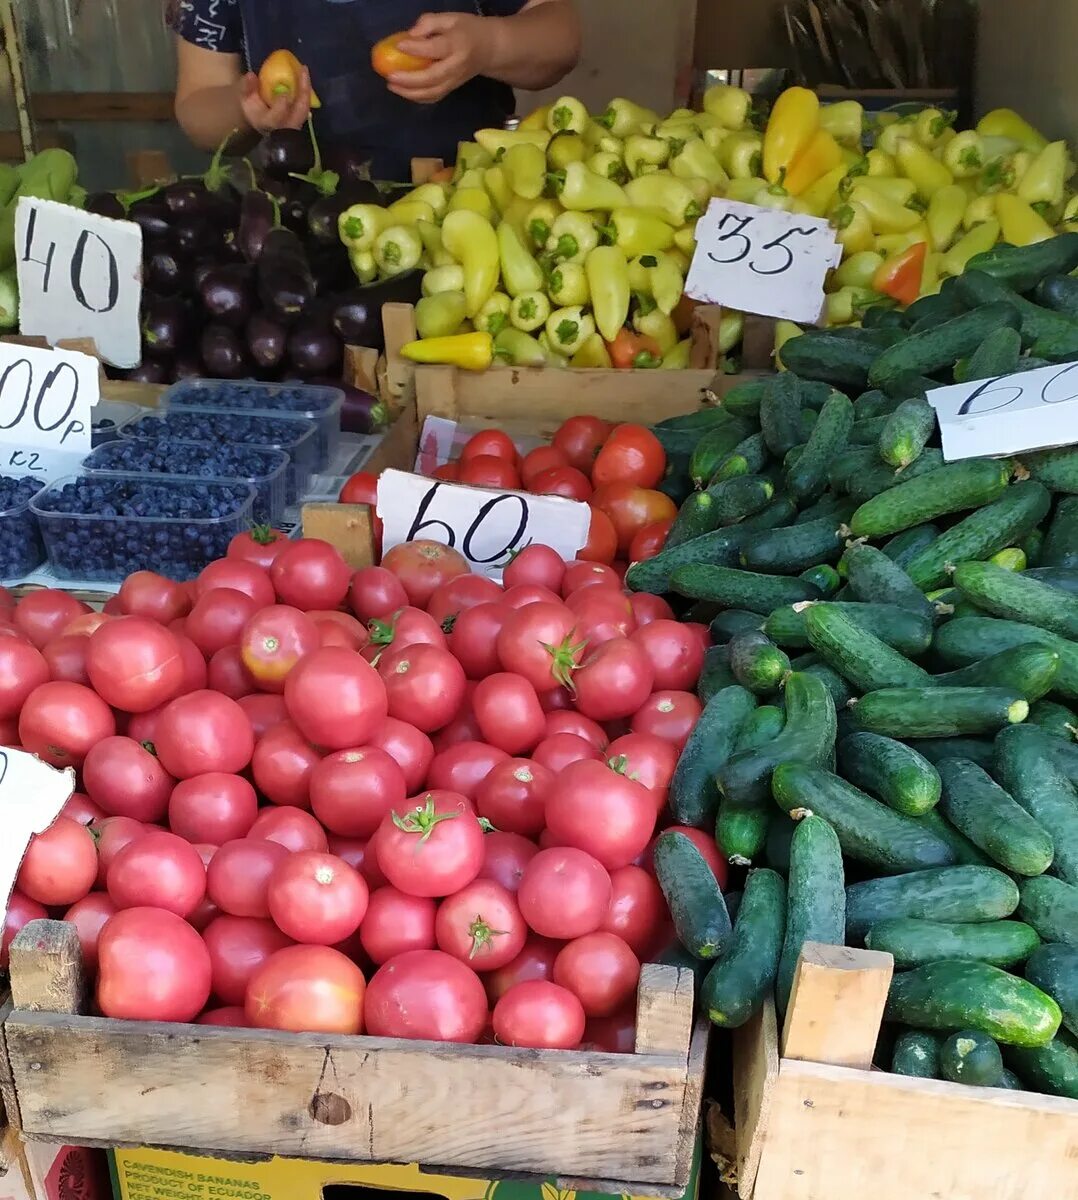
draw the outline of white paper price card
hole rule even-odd
[[[548,545],[568,562],[587,541],[590,524],[591,509],[586,504],[564,498],[457,485],[391,469],[380,474],[377,493],[377,512],[383,523],[383,549],[417,539],[434,540],[458,549],[478,573],[498,578],[513,554],[532,542]]]
[[[45,831],[55,820],[75,790],[75,775],[71,767],[60,771],[26,752],[0,747],[0,885],[0,892],[5,912],[19,868],[32,837]]]
[[[1078,443],[1078,363],[1050,366],[1020,373],[933,389],[926,394],[935,411],[940,424],[944,456],[947,461],[976,457],[1007,454]]]
[[[816,323],[824,305],[823,285],[827,271],[839,264],[842,249],[836,244],[834,230],[826,220],[723,199],[713,199],[696,226],[697,244],[684,290],[693,299],[760,315],[806,323]]]
[[[46,350],[0,341],[0,473],[45,477],[72,472],[91,449],[92,428],[91,409],[100,396],[99,363],[93,356],[73,351]]]
[[[15,230],[16,261],[20,299],[20,326],[22,334],[44,336],[49,342],[92,337],[102,358],[116,367],[137,366],[141,352],[139,317],[141,294],[142,230],[136,223],[107,218],[59,203],[22,197],[17,204]]]

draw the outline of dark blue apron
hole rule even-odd
[[[254,69],[276,48],[290,48],[308,67],[322,106],[315,114],[315,127],[322,144],[343,143],[369,157],[374,178],[409,181],[411,157],[438,157],[454,163],[458,141],[470,139],[475,129],[500,125],[515,107],[511,88],[488,78],[473,79],[435,105],[417,105],[392,94],[370,65],[370,49],[379,40],[410,27],[424,12],[484,12],[475,0],[273,0],[240,0],[246,56]]]

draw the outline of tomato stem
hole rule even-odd
[[[572,680],[572,674],[580,665],[579,661],[588,644],[586,639],[573,643],[573,630],[559,644],[540,643],[552,657],[551,672],[555,683],[566,688],[575,694],[575,686]]]
[[[437,824],[442,821],[455,818],[461,814],[457,812],[436,813],[434,797],[428,793],[425,804],[419,805],[402,817],[395,812],[391,814],[393,822],[402,832],[420,834],[420,843],[429,839]]]
[[[472,944],[469,954],[469,959],[473,959],[482,950],[493,945],[494,939],[498,936],[503,936],[509,931],[496,930],[491,928],[478,913],[469,927],[468,932],[472,939]]]

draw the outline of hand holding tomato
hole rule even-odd
[[[487,73],[492,55],[493,24],[477,14],[457,12],[425,13],[407,33],[395,41],[392,69],[387,72],[389,90],[410,102],[429,104],[437,102],[476,76]],[[375,71],[383,73],[376,64]]]

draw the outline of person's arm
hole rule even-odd
[[[483,75],[525,90],[538,90],[555,85],[577,62],[580,51],[580,24],[573,0],[529,0],[518,14],[502,17],[457,13],[425,14],[399,43],[403,52],[434,60],[431,66],[420,71],[394,74],[389,80],[390,91],[417,103],[434,103],[475,76]]]

